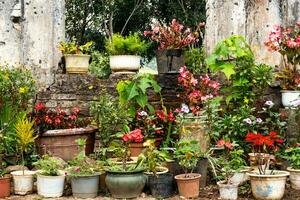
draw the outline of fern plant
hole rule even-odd
[[[22,117],[18,118],[18,119],[15,125],[15,129],[17,137],[18,146],[21,153],[21,155],[23,166],[23,175],[24,173],[24,167],[25,163],[24,158],[24,152],[26,152],[30,146],[38,136],[34,134],[36,133],[35,132],[33,128],[34,124],[34,121],[29,120],[26,116],[25,113]]]

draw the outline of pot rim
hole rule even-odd
[[[287,167],[287,171],[292,172],[296,172],[300,173],[300,169],[295,169],[291,167]]]
[[[85,54],[64,54],[65,57],[91,57],[91,55]]]
[[[246,174],[251,177],[266,178],[272,178],[281,177],[285,177],[290,175],[290,173],[286,171],[276,170],[273,171],[275,174],[272,175],[268,174],[263,175],[257,174],[259,172],[255,171],[247,172]],[[269,172],[273,170],[267,170],[267,172]]]
[[[124,55],[120,54],[122,55],[111,55],[110,58],[115,58],[120,57],[124,58],[125,57],[133,57],[141,59],[141,56],[139,55],[130,54],[132,55],[126,55],[122,54]]]
[[[220,186],[225,187],[237,187],[240,185],[237,183],[226,183],[228,184],[224,183],[227,181],[225,180],[220,180],[222,181],[218,181],[217,184],[220,188]]]
[[[5,174],[4,177],[0,177],[0,180],[5,180],[9,179],[10,181],[11,177],[10,174]]]
[[[106,173],[111,174],[118,174],[122,175],[131,174],[137,174],[142,173],[145,171],[142,169],[137,169],[139,170],[129,171],[121,171],[107,170]]]
[[[74,175],[70,176],[72,175],[66,175],[72,178],[78,178],[93,177],[99,176],[103,173],[99,172],[95,172],[94,174],[88,175],[80,175],[76,176]]]
[[[26,170],[24,170],[24,175],[23,174],[23,170],[19,170],[15,171],[9,172],[14,176],[32,176],[36,174],[36,171]]]
[[[99,129],[95,126],[89,125],[89,126],[82,128],[81,126],[81,128],[63,129],[47,130],[46,132],[42,133],[42,138],[43,136],[47,137],[46,136],[50,137],[61,136],[75,135],[79,135],[83,134],[92,133],[98,130]]]
[[[201,174],[197,173],[187,173],[187,175],[195,175],[195,177],[185,177],[184,178],[185,174],[179,174],[174,177],[176,180],[192,180],[196,179],[201,178]]]
[[[280,90],[281,93],[300,93],[300,90]]]
[[[170,170],[166,167],[160,166],[155,169],[162,169],[163,171],[156,172],[157,175],[162,174],[168,173],[169,171]],[[154,173],[149,171],[145,171],[144,173],[148,175],[154,175]]]
[[[63,177],[67,176],[66,173],[68,172],[61,170],[59,170],[60,175],[55,176],[51,176],[43,175],[40,173],[42,170],[37,170],[36,173],[37,176],[44,177],[54,177],[52,178],[57,177]]]

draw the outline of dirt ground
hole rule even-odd
[[[213,186],[209,186],[204,189],[200,191],[200,194],[198,199],[205,200],[220,200],[218,190],[218,189],[215,185]],[[286,192],[284,197],[283,200],[300,200],[300,191],[295,190],[291,189],[287,186]],[[5,199],[9,200],[39,200],[46,199],[34,194],[30,195],[24,196],[12,196],[8,198]],[[243,193],[238,195],[241,197],[237,200],[254,200],[254,199],[251,194],[250,188],[248,187],[242,187],[239,192]],[[70,200],[74,199],[79,200],[78,198],[75,198],[71,196],[63,196],[65,197],[57,198],[51,198],[51,200]],[[143,193],[140,197],[135,200],[155,200],[155,198],[148,196]],[[107,197],[106,198],[104,194],[100,194],[97,198],[92,199],[94,200],[111,200],[114,198]],[[169,200],[177,200],[184,199],[178,196],[173,196],[173,197],[166,199]],[[85,199],[88,200],[90,199]]]

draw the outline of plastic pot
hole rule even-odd
[[[64,175],[56,176],[46,176],[39,174],[37,174],[37,189],[38,195],[45,197],[61,197],[63,194],[64,188],[65,176]]]
[[[283,106],[287,108],[292,107],[294,106],[294,102],[298,99],[300,99],[300,91],[287,90],[283,90],[281,91],[282,97],[282,102]]]
[[[71,184],[73,196],[77,198],[93,198],[97,197],[98,193],[99,183],[99,178],[100,174],[93,174],[95,175],[86,176],[82,176],[72,177],[71,180]]]
[[[148,185],[150,189],[151,193],[152,196],[156,198],[167,198],[173,195],[174,191],[174,178],[172,174],[170,173],[165,173],[161,174],[157,174],[155,177],[152,173],[152,175],[147,175],[147,179]]]
[[[225,181],[220,181],[218,182],[217,183],[217,184],[219,188],[220,198],[226,200],[236,200],[238,197],[238,184],[234,183],[236,184],[226,184]]]
[[[175,179],[177,183],[179,194],[179,195],[184,197],[187,198],[195,198],[199,196],[199,190],[200,180],[201,174],[191,173],[187,174],[180,174],[175,176]]]
[[[113,198],[123,198],[121,199],[130,198],[135,198],[139,196],[141,194],[146,182],[146,178],[142,171],[126,172],[120,172],[108,171],[107,173],[106,180],[105,178],[106,185],[111,194]]]
[[[140,56],[132,55],[117,55],[113,56],[110,56],[110,67],[113,73],[124,74],[132,74],[137,73],[140,67],[140,62],[141,58]]]
[[[24,174],[23,171],[15,171],[11,172],[11,173],[13,177],[14,187],[14,193],[18,195],[24,195],[32,193],[33,187],[34,174],[37,172],[32,171],[24,170]]]
[[[68,73],[87,73],[88,71],[89,62],[90,58],[90,55],[85,55],[69,54],[65,54],[64,57],[65,57],[66,71]]]
[[[290,177],[289,177],[291,184],[291,186],[293,189],[300,190],[300,169],[294,169],[290,167],[288,167],[287,170],[290,174]]]
[[[272,170],[268,170],[265,175],[261,175],[256,172],[248,172],[249,177],[250,177],[252,193],[255,198],[259,200],[279,200],[283,198],[285,190],[285,186],[288,175],[289,177],[289,172],[283,171],[278,171],[274,170],[272,175],[270,174]]]
[[[0,198],[2,198],[9,197],[10,195],[10,188],[11,186],[10,181],[10,177],[8,176],[4,176],[6,177],[0,178]]]

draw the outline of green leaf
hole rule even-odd
[[[141,79],[141,80],[138,86],[145,95],[147,90],[150,86],[151,87],[149,79],[145,78]]]
[[[148,103],[146,105],[150,113],[153,114],[155,111],[154,107]]]
[[[233,97],[234,96],[230,95],[226,97],[226,104],[228,105],[233,98]]]
[[[137,83],[131,82],[126,89],[126,93],[128,94],[127,101],[131,100],[132,99],[138,95],[139,95],[138,88],[136,84]]]
[[[136,100],[139,105],[144,109],[144,108],[146,105],[148,101],[148,100],[147,96],[143,94],[138,94],[140,95],[136,96]]]
[[[227,79],[230,79],[231,75],[235,74],[234,65],[230,63],[226,63],[228,64],[223,64],[222,67],[223,69],[221,70],[225,75]]]

